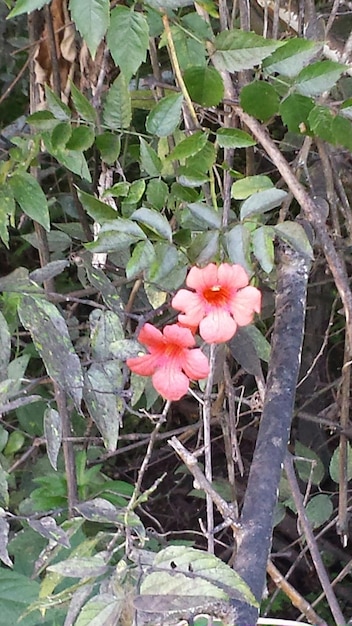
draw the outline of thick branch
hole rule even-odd
[[[290,430],[301,353],[306,305],[306,293],[309,266],[307,260],[291,249],[282,252],[278,272],[278,288],[276,300],[276,315],[272,341],[272,348],[264,406],[255,450],[250,470],[247,489],[240,519],[243,533],[234,564],[234,568],[250,587],[260,603],[265,583],[266,568],[271,546],[273,515],[276,504],[282,465],[285,457]],[[235,602],[239,617],[236,626],[250,626],[257,623],[258,614],[256,608]]]

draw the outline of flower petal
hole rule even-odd
[[[189,328],[180,326],[179,324],[172,324],[164,327],[163,333],[165,338],[168,343],[173,343],[179,346],[186,348],[192,348],[195,344],[195,340],[193,335]]]
[[[199,330],[201,337],[208,343],[219,343],[227,341],[233,337],[237,329],[237,324],[230,314],[230,313],[220,308],[214,308],[200,323]]]
[[[205,354],[198,348],[191,350],[187,351],[183,364],[183,369],[186,374],[190,379],[195,380],[199,380],[207,377],[209,373],[209,363],[207,358]]]
[[[230,308],[232,315],[239,326],[244,326],[252,322],[254,314],[254,312],[260,313],[261,307],[261,293],[256,287],[248,286],[238,291],[234,298],[231,300]]]
[[[142,376],[149,376],[155,373],[157,367],[160,366],[160,357],[157,355],[150,354],[127,359],[126,362],[131,371]]]
[[[148,347],[152,351],[154,349],[159,349],[163,347],[165,343],[165,341],[161,331],[151,324],[146,323],[142,328],[138,336],[138,342],[142,343]]]
[[[232,290],[236,290],[247,286],[249,281],[247,274],[243,267],[239,264],[231,265],[227,263],[219,264],[218,271],[218,278],[219,284]]]
[[[197,327],[200,321],[203,317],[205,313],[204,305],[203,301],[199,295],[184,289],[180,289],[173,298],[172,303],[172,307],[185,313],[185,315],[179,315],[178,320],[184,326]],[[195,270],[199,268],[191,268]]]
[[[209,263],[206,267],[202,268],[192,267],[186,279],[186,283],[188,287],[192,288],[199,292],[201,292],[205,289],[217,284],[218,282],[218,269],[216,263]]]
[[[189,380],[187,376],[181,372],[181,370],[174,366],[176,364],[169,363],[167,367],[161,368],[156,371],[152,378],[152,382],[155,389],[166,399],[172,401],[176,401],[183,397],[188,392]]]

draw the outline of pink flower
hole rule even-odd
[[[207,358],[199,348],[193,348],[196,344],[190,329],[174,324],[165,326],[162,332],[147,322],[141,330],[138,340],[148,348],[149,354],[127,359],[126,363],[134,373],[144,376],[152,376],[152,382],[154,387],[165,399],[173,401],[178,400],[187,393],[190,379],[199,380],[207,377],[209,373],[209,364]]]
[[[252,322],[255,311],[259,314],[261,305],[261,292],[256,288],[248,285],[248,277],[242,266],[224,263],[217,266],[212,262],[202,269],[196,267],[192,267],[186,279],[187,286],[195,291],[182,289],[177,292],[172,301],[172,307],[183,312],[178,317],[179,324],[193,329],[199,325],[199,331],[202,338],[208,343],[218,343],[227,341],[233,337],[236,332],[238,326],[244,326]]]

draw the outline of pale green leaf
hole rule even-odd
[[[192,100],[193,101],[205,107],[217,106],[222,100],[224,96],[224,87],[222,77],[216,69],[211,67],[199,67],[196,66],[187,68],[183,76],[187,89]]]
[[[110,4],[109,0],[84,0],[84,3],[80,0],[70,0],[69,7],[72,18],[78,30],[87,44],[93,59],[94,59],[97,48],[104,36],[109,25],[110,11]]]
[[[242,265],[250,275],[252,271],[250,261],[250,233],[246,226],[241,224],[238,224],[225,234],[225,241],[228,257],[232,263]]]
[[[331,497],[326,494],[318,494],[312,497],[305,508],[308,519],[311,524],[313,529],[319,528],[321,526],[329,520],[333,513],[333,509],[334,509]]]
[[[147,118],[146,125],[147,131],[151,134],[160,137],[166,136],[172,133],[179,124],[183,100],[182,94],[172,94],[161,99],[149,114]]]
[[[103,438],[105,447],[112,452],[116,449],[122,416],[125,409],[124,404],[119,397],[123,386],[121,365],[118,360],[101,363],[93,363],[86,374],[85,379],[85,385],[83,393],[84,400],[90,415],[100,432]]]
[[[308,448],[297,440],[295,441],[295,466],[301,480],[305,482],[311,481],[314,485],[319,485],[325,474],[324,466],[321,460],[317,454],[312,448]],[[303,460],[296,458],[297,457],[303,457]]]
[[[256,141],[247,133],[239,129],[229,128],[220,128],[216,134],[216,140],[220,147],[225,148],[243,148],[251,146],[256,145]]]
[[[264,70],[269,73],[278,73],[284,76],[293,77],[297,75],[311,60],[317,53],[321,47],[321,44],[301,38],[292,38],[285,42],[283,46],[274,51],[271,56],[265,59],[263,63]]]
[[[296,250],[310,259],[314,258],[312,247],[307,235],[304,229],[301,225],[296,222],[289,222],[285,221],[273,227],[278,237],[279,237],[285,241]]]
[[[136,277],[143,271],[148,268],[154,259],[155,254],[153,244],[147,239],[144,241],[138,242],[135,246],[133,250],[132,254],[126,266],[126,276],[128,280],[130,280]]]
[[[8,19],[15,17],[24,13],[30,13],[33,11],[40,9],[52,0],[16,0],[16,4],[9,14],[7,18]]]
[[[103,202],[90,194],[87,193],[82,190],[77,189],[77,194],[79,199],[88,215],[98,222],[98,223],[102,223],[107,220],[112,220],[116,217],[117,219],[117,212],[109,205]]]
[[[29,519],[28,522],[31,528],[47,539],[60,545],[66,548],[70,548],[70,543],[68,535],[60,526],[58,526],[54,518],[49,516],[45,516],[38,519]]]
[[[262,121],[267,121],[278,113],[280,101],[278,95],[273,86],[268,82],[256,80],[243,87],[240,94],[240,103],[244,111]]]
[[[243,178],[233,183],[231,190],[231,196],[235,199],[245,199],[256,193],[269,189],[273,188],[274,186],[271,180],[268,176],[262,175],[255,175]]]
[[[103,311],[99,309],[94,309],[90,314],[89,318],[90,330],[90,341],[93,358],[98,361],[104,362],[112,358],[115,358],[110,349],[111,343],[124,338],[124,330],[118,314],[112,311]]]
[[[136,223],[131,220],[121,218],[117,218],[111,222],[111,220],[104,222],[100,230],[96,241],[86,244],[85,247],[90,250],[96,252],[115,252],[120,249],[125,248],[139,241],[147,238],[144,232]]]
[[[13,222],[16,206],[13,192],[9,184],[5,183],[6,184],[0,185],[0,237],[6,246],[7,248],[9,244],[9,238],[8,227],[10,222]]]
[[[146,61],[146,54],[149,43],[149,30],[147,21],[143,13],[135,11],[125,6],[118,5],[111,12],[111,22],[107,34],[107,42],[112,56],[116,65],[120,66],[122,72],[129,78],[137,71],[142,62]]]
[[[8,374],[8,365],[10,360],[11,354],[11,335],[8,326],[7,322],[3,314],[0,311],[0,381],[5,380]]]
[[[220,229],[222,221],[221,218],[221,214],[212,207],[204,203],[198,202],[188,204],[188,209],[192,215],[200,225],[202,227],[212,228],[216,229]]]
[[[242,220],[252,215],[261,214],[279,206],[287,196],[287,192],[276,188],[272,188],[256,193],[248,198],[242,205],[240,215]]]
[[[142,207],[132,212],[131,219],[136,221],[143,225],[147,226],[150,230],[160,237],[167,239],[171,242],[172,240],[172,230],[170,225],[166,217],[157,211],[149,208]]]
[[[121,143],[120,136],[108,131],[96,136],[96,144],[101,154],[102,160],[111,166],[118,158],[120,153]]]
[[[65,122],[71,120],[71,111],[69,107],[64,103],[61,100],[48,85],[45,85],[45,96],[48,108],[58,121],[59,120]]]
[[[44,433],[46,440],[46,447],[47,453],[50,463],[54,470],[57,470],[57,459],[61,447],[62,437],[62,422],[60,414],[55,409],[48,407],[44,413]]]
[[[15,199],[20,206],[23,212],[31,218],[39,223],[48,231],[50,230],[50,219],[48,205],[46,197],[37,180],[27,172],[22,172],[18,171],[9,178],[9,184],[12,190]]]
[[[90,557],[78,556],[80,557],[73,557],[48,566],[48,571],[54,572],[64,576],[71,577],[84,578],[94,576],[99,576],[105,573],[108,569],[104,559],[101,555],[98,554]]]
[[[140,136],[140,155],[141,169],[145,171],[150,176],[159,176],[161,172],[162,167],[161,160],[154,149]]]
[[[122,71],[109,89],[103,110],[103,116],[104,122],[110,129],[114,130],[125,129],[129,127],[132,117],[131,98],[126,79]]]
[[[148,203],[154,208],[160,211],[165,207],[168,199],[169,194],[169,190],[168,186],[164,181],[157,179],[151,179],[148,184],[146,194]]]
[[[253,251],[261,266],[264,271],[269,274],[272,270],[274,265],[274,231],[272,227],[268,226],[262,226],[255,230],[252,236]]]
[[[215,67],[219,70],[226,70],[232,72],[236,72],[246,69],[250,69],[261,63],[264,58],[268,56],[278,47],[283,43],[265,38],[252,32],[247,32],[237,29],[232,29],[223,31],[217,35],[213,43],[215,50],[212,57]]]
[[[328,60],[323,60],[312,64],[302,70],[298,76],[295,82],[296,89],[303,95],[308,96],[316,96],[331,89],[335,85],[342,74],[348,68],[344,65]]]
[[[95,596],[86,603],[81,610],[75,623],[75,626],[103,626],[114,626],[119,623],[119,619],[124,606],[122,599],[118,598],[114,589],[114,594],[103,593]]]
[[[192,263],[197,263],[201,265],[214,261],[218,257],[219,251],[219,231],[214,229],[199,233],[193,238],[192,242],[187,249],[187,253]]]

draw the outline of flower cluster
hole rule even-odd
[[[148,354],[128,359],[127,364],[131,371],[143,376],[152,376],[153,386],[164,398],[173,401],[178,400],[187,393],[190,380],[201,380],[209,375],[209,364],[206,357],[196,345],[194,335],[197,330],[204,341],[208,343],[221,343],[229,340],[234,336],[239,326],[245,326],[252,322],[255,313],[259,313],[261,306],[261,293],[257,288],[249,286],[246,271],[239,265],[209,263],[205,268],[192,267],[186,279],[186,284],[189,289],[179,289],[172,301],[172,307],[181,312],[178,316],[178,323],[165,326],[162,332],[147,322],[143,327],[137,339],[149,349]]]

